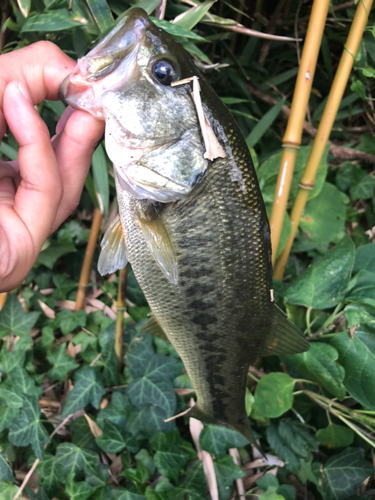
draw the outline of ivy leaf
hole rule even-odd
[[[70,371],[74,370],[79,367],[79,366],[70,355],[65,354],[67,343],[63,344],[54,351],[47,352],[47,360],[54,366],[48,372],[48,376],[51,383],[57,381],[64,381],[67,375]]]
[[[275,418],[281,415],[291,408],[293,404],[293,393],[295,380],[286,374],[282,373],[271,373],[261,378],[257,385],[254,396],[254,405],[260,412],[263,415],[270,418]]]
[[[9,441],[16,446],[25,446],[30,444],[37,458],[43,461],[44,453],[44,445],[49,443],[48,433],[41,422],[40,417],[40,408],[38,400],[35,396],[22,395],[23,407],[21,413],[17,419],[10,424]]]
[[[314,463],[314,473],[319,479],[319,490],[325,500],[343,500],[355,494],[357,489],[365,479],[374,473],[374,467],[368,461],[364,459],[364,450],[360,448],[347,448],[341,453],[330,457],[324,465],[318,463]]]
[[[160,381],[156,382],[145,377],[134,380],[130,382],[127,390],[127,394],[133,405],[140,409],[146,405],[151,404],[163,408],[168,416],[169,417],[174,415],[176,404],[176,396],[172,384],[169,382]]]
[[[63,443],[57,446],[56,459],[57,463],[61,466],[61,473],[64,478],[72,474],[75,477],[80,472],[84,472],[87,474],[97,474],[96,470],[99,458],[97,454],[89,450],[79,448],[79,447],[71,443]]]
[[[141,410],[135,409],[130,413],[126,422],[126,427],[129,432],[139,438],[147,438],[159,432],[165,432],[174,428],[175,426],[175,421],[165,422],[164,420],[168,418],[169,416],[164,409],[157,406],[144,406]]]
[[[337,363],[338,355],[338,351],[331,346],[323,343],[314,342],[310,344],[310,349],[304,353],[287,356],[284,359],[296,362],[297,366],[301,363],[303,367],[306,371],[301,373],[302,376],[308,376],[319,383],[332,394],[342,401],[346,394],[346,390],[343,382],[345,374],[345,370]]]
[[[335,424],[331,423],[324,429],[319,429],[315,435],[318,441],[324,446],[328,448],[334,448],[347,447],[351,445],[354,439],[354,432],[350,428]]]
[[[96,442],[103,451],[107,453],[118,453],[125,449],[126,449],[133,453],[137,453],[139,446],[133,437],[129,432],[112,422],[105,420],[103,430],[103,434],[97,438],[96,437]]]
[[[34,266],[38,266],[43,265],[51,269],[52,269],[57,259],[64,255],[77,251],[73,244],[62,244],[59,242],[52,240],[47,248],[46,248],[40,252],[37,258]],[[49,13],[45,16],[50,17],[51,13]]]
[[[296,278],[287,291],[285,295],[285,300],[293,304],[303,305],[317,309],[324,309],[333,307],[343,299],[343,292],[349,280],[354,261],[354,244],[348,237],[344,237],[335,247],[327,252],[324,256]]]
[[[65,488],[70,500],[86,500],[90,496],[94,489],[86,482],[74,482],[74,475],[69,475],[66,479],[65,484]]]
[[[106,419],[116,424],[121,427],[124,427],[126,417],[134,408],[130,401],[128,397],[123,390],[115,390],[112,394],[112,398],[110,403],[102,410],[99,413],[97,419],[97,423],[102,429]]]
[[[109,327],[99,333],[99,337],[98,338],[102,356],[101,355],[100,362],[104,366],[103,375],[103,382],[105,386],[109,386],[118,385],[118,372],[117,368],[118,362],[117,357],[114,346],[115,344],[115,321]]]
[[[5,451],[1,451],[0,454],[0,481],[6,481],[13,482],[14,478],[12,470],[8,462],[7,456]]]
[[[42,391],[42,388],[36,386],[34,379],[29,376],[25,369],[20,366],[16,366],[11,372],[11,376],[7,376],[6,385],[9,384],[12,391],[18,394],[24,394],[32,396],[39,397]]]
[[[61,468],[59,463],[57,462],[56,457],[48,453],[46,453],[43,461],[39,462],[36,471],[38,475],[40,483],[44,488],[47,494],[52,497],[58,489],[62,481],[61,474]]]
[[[69,394],[62,413],[62,417],[64,418],[78,410],[83,408],[90,403],[98,410],[102,398],[105,393],[105,390],[101,382],[101,378],[98,372],[92,367],[85,367],[76,372],[75,377],[75,383],[73,389]]]
[[[197,457],[197,453],[191,444],[183,439],[177,429],[173,429],[167,432],[155,434],[150,440],[150,445],[154,451],[160,451],[170,444],[173,444],[177,446],[183,451],[188,454],[190,459],[193,459]]]
[[[166,477],[170,479],[176,484],[189,460],[189,455],[182,450],[178,446],[171,444],[167,444],[161,448],[163,449],[157,451],[154,456],[154,461],[156,466],[161,474]]]
[[[217,481],[219,496],[220,500],[230,500],[233,486],[233,482],[238,479],[242,478],[246,475],[241,469],[238,465],[234,464],[232,457],[227,455],[219,460],[214,460],[214,467]]]
[[[287,469],[296,473],[304,461],[311,459],[311,451],[318,451],[318,441],[312,436],[308,427],[304,425],[291,420],[281,420],[277,426],[273,424],[267,428],[266,434],[269,445],[286,464]]]
[[[13,500],[14,496],[15,496],[19,489],[18,486],[16,486],[8,482],[2,481],[0,481],[0,498],[3,500]]]
[[[25,337],[29,337],[32,329],[39,316],[39,312],[34,312],[26,313],[23,309],[15,293],[11,293],[8,297],[0,313],[0,339],[12,333],[16,336]],[[32,339],[28,345],[32,345]]]
[[[199,437],[199,442],[202,449],[215,456],[219,460],[225,456],[228,449],[231,448],[236,448],[243,447],[249,444],[246,438],[236,431],[223,427],[219,426],[205,425]]]
[[[375,380],[375,338],[373,333],[369,333],[365,331],[356,330],[353,340],[347,332],[342,332],[337,335],[331,340],[331,345],[339,352],[339,361],[345,370],[344,384],[352,397],[370,410],[375,411],[375,385],[369,381]]]
[[[59,327],[64,335],[67,335],[73,331],[80,326],[86,326],[87,316],[86,311],[80,310],[75,312],[68,310],[63,310],[57,314],[55,319],[53,323],[54,326]]]
[[[113,499],[116,500],[146,500],[146,498],[142,495],[133,492],[129,490],[127,490],[123,488],[117,488],[113,490]]]

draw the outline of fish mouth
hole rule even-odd
[[[138,50],[145,36],[147,30],[151,25],[147,15],[141,8],[131,8],[112,31],[93,49],[85,56],[79,59],[73,72],[64,79],[60,86],[60,97],[67,104],[79,109],[87,111],[97,118],[105,119],[100,108],[100,98],[108,90],[115,90],[130,86],[139,76],[137,61]]]

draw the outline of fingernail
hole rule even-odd
[[[32,104],[33,104],[32,99],[27,88],[23,83],[24,82],[19,82],[18,85],[18,87],[20,91],[27,100]]]

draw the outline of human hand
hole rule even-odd
[[[0,139],[5,135],[7,124],[19,145],[18,162],[0,162],[0,291],[10,291],[22,282],[31,268],[45,240],[72,212],[78,204],[95,146],[103,134],[104,122],[97,120],[84,111],[66,111],[57,126],[57,135],[51,143],[47,127],[33,106],[45,100],[59,100],[59,86],[64,77],[72,71],[76,63],[51,42],[39,42],[25,48],[0,56]]]

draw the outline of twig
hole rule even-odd
[[[4,305],[9,294],[9,292],[3,292],[1,293],[0,294],[0,311]]]
[[[118,362],[118,371],[121,372],[122,364],[122,357],[123,335],[124,316],[124,312],[126,309],[125,303],[126,295],[127,277],[127,273],[128,265],[119,271],[118,286],[117,308],[116,319],[115,347],[115,350]]]
[[[155,17],[161,20],[163,20],[165,15],[166,5],[167,0],[160,0],[159,4],[155,11]]]
[[[76,312],[78,310],[83,309],[86,290],[89,280],[90,271],[91,271],[93,257],[96,246],[103,215],[101,211],[96,208],[94,214],[92,225],[88,242],[85,255],[84,261],[81,272],[75,307]]]

